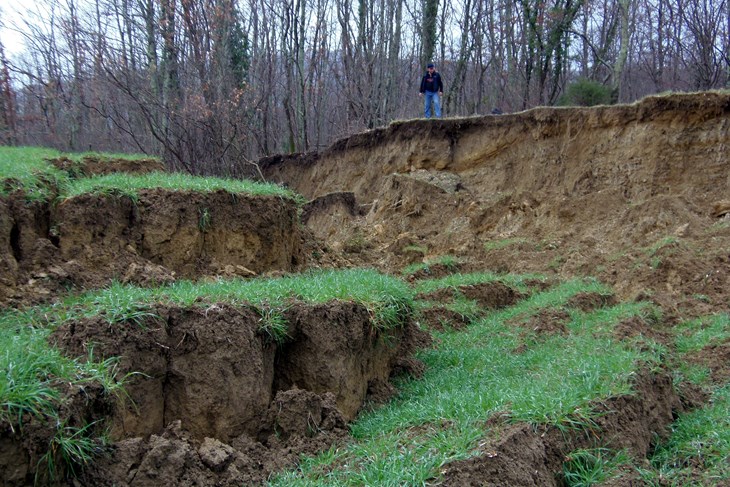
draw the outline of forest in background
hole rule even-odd
[[[23,15],[23,22],[9,27],[22,33],[27,49],[20,55],[8,56],[0,43],[0,145],[39,145],[66,151],[105,151],[138,152],[162,157],[170,168],[200,175],[252,176],[257,158],[273,154],[320,150],[342,137],[397,120],[423,116],[422,99],[417,96],[425,64],[434,61],[445,82],[444,116],[484,115],[496,108],[505,113],[558,104],[586,105],[630,102],[652,93],[730,88],[730,0],[92,0],[49,0]]]

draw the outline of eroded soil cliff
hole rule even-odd
[[[389,271],[449,254],[464,260],[466,267],[504,272],[550,272],[561,276],[592,275],[614,286],[621,300],[649,296],[669,308],[700,314],[719,306],[727,310],[730,279],[730,97],[726,92],[652,97],[628,106],[585,108],[540,108],[518,113],[474,118],[399,122],[343,140],[319,154],[274,157],[262,161],[262,169],[269,178],[286,184],[311,199],[308,226],[335,251],[342,251],[352,264],[368,263]]]
[[[177,192],[152,189],[141,191],[135,201],[126,196],[85,194],[56,203],[27,203],[21,193],[0,200],[0,303],[14,305],[36,301],[46,301],[68,289],[91,289],[106,285],[113,280],[144,285],[164,284],[179,279],[195,279],[204,276],[252,276],[272,271],[291,272],[305,267],[306,259],[297,206],[294,201],[272,196],[251,196],[220,191],[209,193],[183,191]]]

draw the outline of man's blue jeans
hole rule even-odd
[[[436,118],[441,118],[441,114],[440,99],[438,93],[436,92],[425,91],[424,96],[425,101],[424,108],[425,117],[430,119],[431,115],[431,104],[433,101],[433,110]]]

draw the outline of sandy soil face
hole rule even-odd
[[[271,158],[263,162],[264,173],[313,199],[309,221],[331,250],[342,250],[350,263],[376,265],[386,271],[448,255],[463,259],[462,271],[539,272],[564,277],[591,275],[613,286],[620,300],[651,299],[684,316],[703,314],[719,306],[727,309],[730,263],[730,95],[705,93],[649,98],[630,106],[583,109],[538,109],[507,115],[436,121],[420,120],[398,123],[341,141],[315,157]],[[349,197],[334,197],[347,190]]]

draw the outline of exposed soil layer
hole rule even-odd
[[[268,158],[259,163],[264,174],[280,180],[307,197],[313,198],[337,191],[352,191],[360,201],[369,202],[376,198],[384,180],[392,174],[407,174],[419,171],[435,171],[434,180],[445,181],[444,173],[452,173],[450,183],[436,185],[445,193],[472,192],[477,188],[491,188],[490,194],[509,193],[532,193],[537,191],[590,193],[611,188],[622,189],[635,199],[640,195],[659,194],[675,188],[678,181],[694,182],[694,192],[701,194],[712,189],[707,186],[708,175],[691,170],[700,165],[725,181],[728,174],[719,172],[726,161],[727,117],[730,110],[730,96],[721,92],[647,98],[632,105],[584,108],[539,108],[509,115],[399,122],[344,139],[317,155]]]
[[[312,199],[340,191],[353,192],[356,202],[348,205],[367,210],[365,216],[339,211],[336,231],[319,233],[333,251],[350,245],[349,262],[375,266],[387,271],[449,255],[462,258],[465,270],[552,273],[561,277],[592,275],[614,287],[618,300],[651,299],[671,311],[701,315],[718,306],[728,307],[727,290],[730,283],[730,150],[730,95],[724,92],[651,97],[632,105],[588,108],[543,108],[499,116],[400,122],[345,139],[319,154],[272,158],[262,161],[262,172],[272,180],[280,181]],[[310,215],[310,222],[323,220]]]
[[[130,159],[90,156],[86,156],[77,161],[64,157],[49,160],[51,163],[58,168],[67,172],[76,177],[102,175],[117,173],[144,174],[155,172],[165,172],[165,165],[159,160],[151,158]]]
[[[109,323],[104,316],[72,322],[54,331],[51,341],[70,356],[87,357],[91,346],[97,358],[120,356],[119,377],[129,374],[125,389],[128,395],[123,401],[114,401],[87,390],[85,400],[67,411],[71,425],[108,416],[105,425],[115,443],[110,456],[86,470],[89,485],[199,485],[200,478],[212,486],[224,481],[241,484],[263,481],[272,470],[291,463],[299,452],[312,452],[345,435],[347,422],[353,419],[368,398],[369,386],[387,384],[392,373],[405,371],[404,364],[423,338],[406,315],[403,326],[387,332],[373,327],[371,315],[363,305],[345,302],[317,305],[291,303],[284,315],[289,327],[285,343],[277,346],[261,327],[261,313],[255,309],[221,304],[189,308],[161,306],[146,311],[152,316],[142,323]],[[6,429],[0,439],[0,451],[13,451],[13,456],[0,456],[0,467],[5,478],[18,479],[5,485],[23,485],[38,467],[40,445],[48,445],[50,431],[35,431],[40,421],[30,419],[20,432]]]
[[[410,323],[391,332],[383,332],[373,326],[370,314],[364,306],[352,303],[334,303],[326,305],[292,304],[284,313],[288,328],[286,341],[277,347],[261,328],[261,314],[255,310],[216,303],[203,308],[159,308],[148,311],[155,316],[140,326],[130,323],[111,327],[104,317],[64,326],[54,332],[57,344],[73,356],[83,356],[91,343],[95,344],[94,351],[103,357],[121,355],[120,370],[122,374],[137,372],[143,374],[131,378],[127,388],[131,401],[127,408],[118,411],[112,432],[114,438],[158,434],[172,421],[183,420],[182,427],[196,438],[213,437],[223,441],[245,434],[254,438],[273,432],[275,426],[266,424],[267,409],[278,390],[303,389],[319,394],[332,393],[345,420],[352,420],[365,400],[368,383],[376,380],[387,381],[398,358],[411,352],[406,337],[413,334]]]
[[[13,304],[47,300],[67,287],[88,288],[102,287],[112,280],[143,285],[158,285],[179,278],[197,278],[205,276],[247,277],[274,271],[290,272],[303,268],[306,262],[296,205],[293,201],[275,197],[256,197],[219,191],[208,193],[157,190],[141,190],[136,201],[120,196],[86,194],[65,200],[54,206],[39,203],[27,205],[20,193],[0,200],[0,303]]]
[[[479,306],[485,309],[490,310],[503,308],[515,304],[526,297],[523,293],[501,282],[496,281],[479,284],[469,285],[462,285],[455,288],[442,288],[437,291],[425,294],[421,294],[417,295],[417,299],[440,302],[449,302],[454,300],[455,298],[460,297],[477,302]]]

